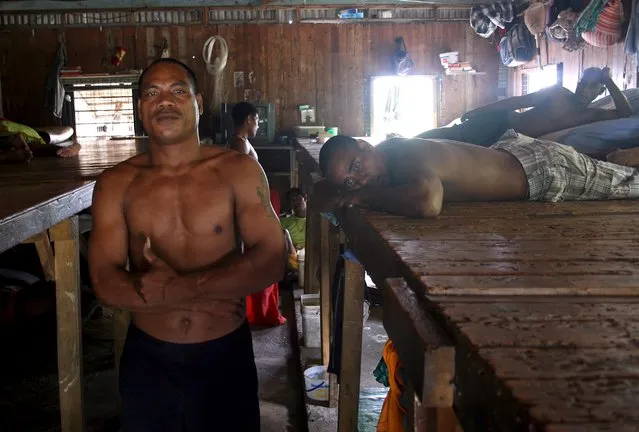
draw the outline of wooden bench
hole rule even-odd
[[[137,153],[135,141],[122,141],[103,144],[83,142],[83,148],[78,158],[37,158],[27,165],[3,165],[0,172],[0,253],[26,241],[35,242],[46,278],[56,281],[56,300],[59,390],[62,431],[84,432],[81,322],[80,307],[79,227],[77,214],[90,207],[95,179],[102,171]],[[50,241],[55,244],[55,255],[51,247]]]

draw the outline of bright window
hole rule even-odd
[[[377,142],[385,139],[388,134],[398,134],[405,137],[411,137],[437,126],[437,84],[436,77],[423,75],[410,75],[408,76],[378,76],[372,78],[371,91],[371,141]]]
[[[133,96],[132,87],[118,87],[82,90],[73,91],[74,103],[75,130],[77,137],[98,137],[135,136]]]
[[[522,94],[528,94],[533,93],[545,88],[561,83],[558,70],[557,65],[547,65],[542,69],[528,70],[523,73],[522,88]]]

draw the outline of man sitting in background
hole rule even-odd
[[[27,163],[34,157],[44,157],[57,156],[66,158],[76,156],[79,152],[81,148],[80,143],[74,142],[67,146],[58,145],[51,142],[51,134],[44,131],[37,131],[30,127],[0,117],[0,163]],[[70,130],[69,139],[73,134],[72,128],[59,127],[43,128],[43,129],[59,131]]]
[[[608,67],[602,69],[596,68],[586,69],[574,93],[559,85],[552,86],[530,94],[508,98],[475,109],[463,115],[461,124],[448,127],[433,129],[416,136],[416,138],[437,139],[447,139],[484,146],[492,146],[509,128],[529,137],[536,138],[554,132],[577,126],[600,121],[628,117],[632,115],[632,108],[626,98],[611,78]],[[607,88],[617,108],[610,110],[587,107],[598,96],[603,93]],[[514,110],[530,107],[529,110],[519,113]]]
[[[258,155],[248,139],[255,137],[259,126],[259,116],[257,108],[253,105],[247,102],[240,102],[233,107],[232,112],[232,118],[234,123],[235,131],[234,137],[230,140],[229,145],[230,148],[244,154],[246,154],[258,161]]]
[[[288,204],[291,208],[292,214],[288,215],[281,219],[281,226],[288,231],[292,240],[294,246],[297,251],[305,248],[306,220],[307,203],[305,196],[299,188],[291,188],[287,193],[286,197]]]
[[[639,197],[639,170],[593,159],[577,152],[572,147],[531,138],[510,130],[491,148],[446,140],[404,139],[390,139],[375,147],[364,141],[345,136],[332,137],[320,150],[320,167],[327,180],[318,182],[314,191],[320,211],[331,209],[336,205],[360,205],[411,217],[431,217],[440,214],[443,201],[503,201],[512,200],[557,201],[631,199]]]

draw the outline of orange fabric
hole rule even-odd
[[[250,295],[246,297],[246,313],[247,319],[250,325],[261,326],[272,326],[284,324],[287,319],[281,315],[279,309],[279,291],[278,282],[261,291]],[[271,203],[278,216],[280,212],[280,203],[279,194],[275,191],[271,189],[270,196]]]
[[[403,391],[404,384],[399,372],[400,366],[400,359],[391,340],[388,340],[383,350],[382,356],[387,367],[388,373],[388,379],[390,387],[383,404],[378,423],[377,432],[405,432],[404,419],[406,411],[401,405],[400,399]]]

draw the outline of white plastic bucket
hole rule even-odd
[[[303,288],[304,286],[304,278],[305,256],[305,249],[302,249],[298,251],[298,257],[297,255],[298,263],[298,280],[299,286]]]
[[[318,401],[327,401],[329,397],[329,381],[326,366],[313,366],[304,370],[305,392],[310,399]]]
[[[302,294],[300,299],[304,345],[311,348],[317,348],[321,347],[320,312],[320,298],[319,294]]]

